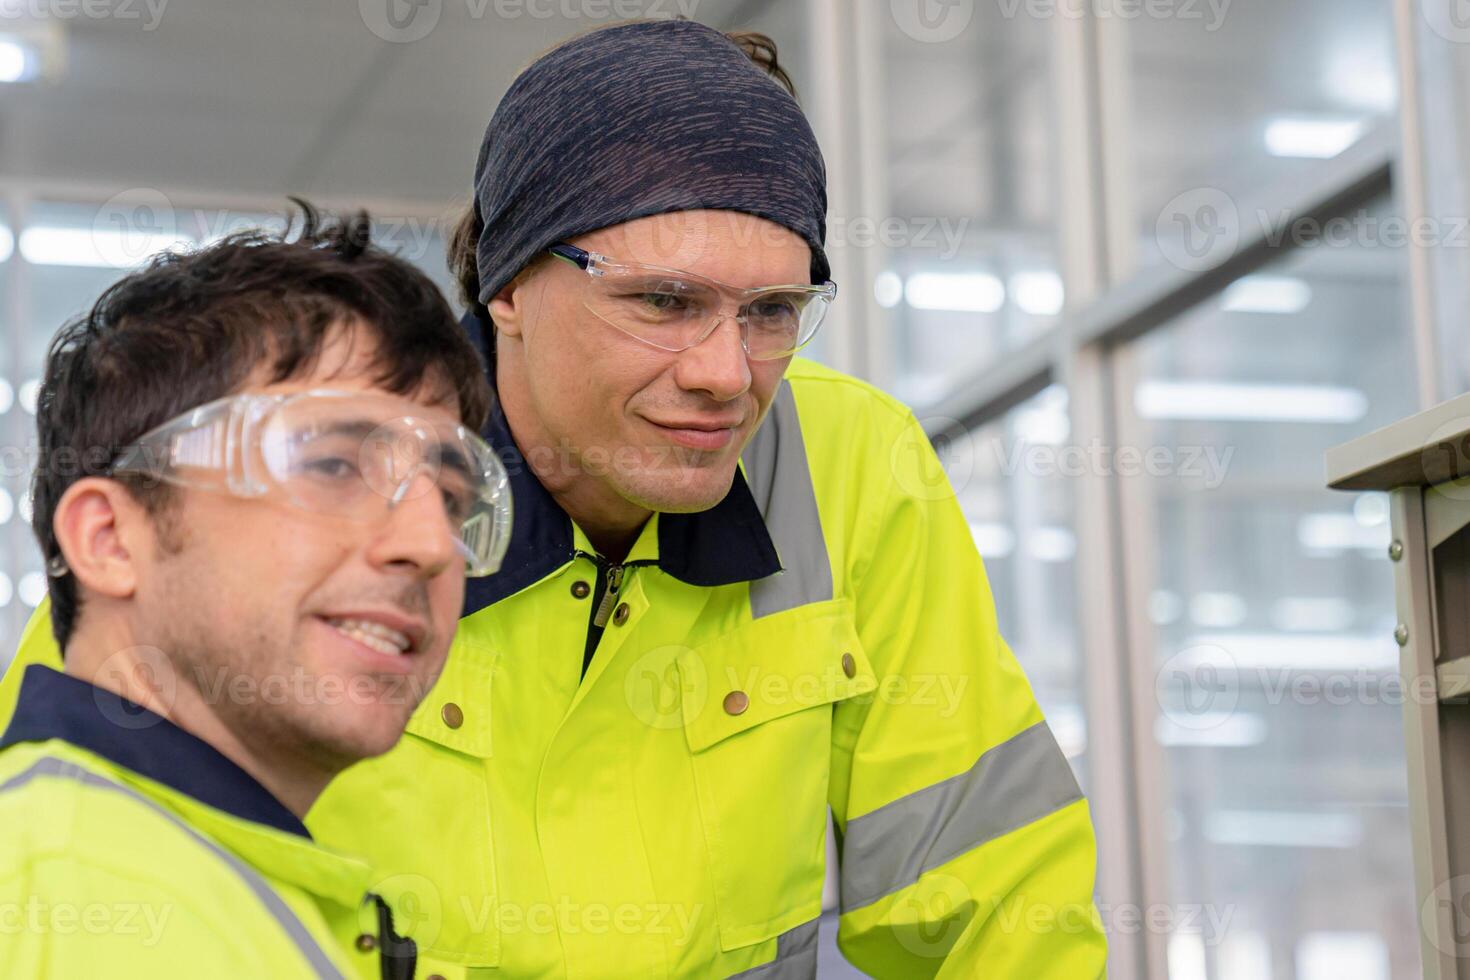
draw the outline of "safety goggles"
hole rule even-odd
[[[109,472],[139,474],[182,486],[232,494],[239,497],[278,499],[303,510],[364,522],[380,521],[400,502],[436,489],[470,577],[497,572],[511,536],[512,504],[507,473],[491,447],[465,426],[416,416],[417,403],[388,396],[327,390],[290,394],[243,394],[223,398],[198,407],[146,433],[114,460]]]
[[[742,344],[748,356],[756,360],[777,359],[795,354],[811,341],[836,296],[836,285],[830,281],[822,285],[782,285],[743,289],[690,273],[658,266],[626,263],[563,242],[550,246],[547,252],[587,272],[583,298],[585,307],[608,324],[653,347],[676,353],[701,344],[725,318],[726,298],[738,309],[733,318],[739,325]]]

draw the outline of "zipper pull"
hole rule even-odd
[[[601,628],[605,626],[616,602],[624,572],[624,565],[612,565],[607,570],[607,584],[602,600],[597,609],[594,616],[594,626]]]

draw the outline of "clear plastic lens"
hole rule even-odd
[[[709,280],[641,266],[602,262],[585,283],[585,302],[589,310],[618,329],[658,348],[679,352],[701,343],[719,323],[727,301],[724,293],[732,293],[731,300],[741,304],[734,318],[739,322],[747,352],[755,359],[772,359],[792,354],[812,339],[830,304],[830,288],[792,288],[749,292],[729,289]]]
[[[246,395],[214,402],[152,432],[115,464],[114,470],[137,471],[161,454],[159,475],[171,481],[253,497],[273,492],[295,507],[360,521],[378,520],[400,502],[437,492],[450,524],[458,530],[469,575],[486,575],[497,570],[508,543],[511,519],[508,480],[496,455],[477,435],[461,426],[424,419],[404,412],[415,406],[389,397],[322,391],[286,397]],[[223,434],[241,433],[227,450]]]

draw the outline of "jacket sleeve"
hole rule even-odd
[[[1094,904],[1095,840],[1087,803],[1035,700],[1026,678],[999,633],[986,575],[968,526],[940,463],[918,423],[909,415],[892,451],[879,451],[869,493],[887,502],[876,508],[865,551],[850,565],[859,639],[878,677],[878,689],[840,704],[835,714],[830,792],[840,856],[840,949],[853,964],[877,978],[1095,978],[1105,974],[1106,942]]]

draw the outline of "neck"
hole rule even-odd
[[[242,739],[214,710],[191,678],[182,676],[175,661],[154,646],[140,645],[125,627],[109,629],[94,615],[88,629],[78,629],[67,646],[64,667],[65,673],[133,701],[201,739],[249,774],[300,820],[341,767],[324,766],[301,754],[298,746],[282,751],[269,744],[255,744]]]
[[[519,343],[505,343],[508,338],[499,338],[496,353],[496,377],[500,408],[504,414],[514,442],[533,473],[562,509],[583,531],[601,556],[615,562],[622,562],[653,512],[627,500],[599,477],[583,470],[580,461],[567,455],[565,443],[559,445],[537,415],[523,380],[525,376]]]

